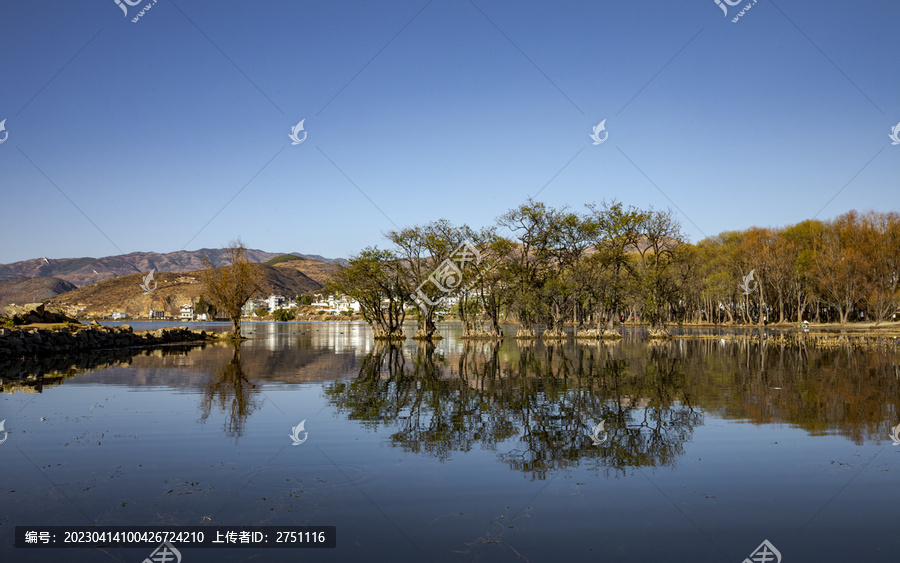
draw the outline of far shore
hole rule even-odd
[[[853,322],[842,325],[837,323],[809,323],[808,327],[809,332],[830,333],[877,334],[883,336],[900,336],[900,321],[885,321],[880,323],[870,322]],[[804,331],[796,322],[770,323],[766,325],[738,323],[719,323],[702,322],[698,323],[672,323],[665,325],[669,328],[740,330]],[[230,323],[225,319],[217,319],[213,321],[202,321],[179,319],[152,319],[131,318],[127,319],[95,319],[101,322],[132,323],[182,323],[186,326],[219,323]],[[321,315],[306,316],[283,322],[292,323],[329,322],[366,322],[361,315],[352,316],[323,314]],[[46,330],[61,327],[64,323],[40,323],[7,327],[19,329],[25,328]],[[255,324],[276,322],[272,317],[242,318],[242,324]],[[649,323],[624,322],[615,324],[613,328],[649,328]],[[564,324],[566,328],[595,328],[595,325],[586,323],[580,326],[570,321]],[[461,323],[457,318],[447,316],[437,323]],[[508,327],[521,326],[515,322],[500,322],[501,326]],[[407,317],[405,324],[416,322],[414,317]],[[83,320],[82,325],[88,325],[91,320]]]

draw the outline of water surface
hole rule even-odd
[[[649,343],[640,329],[627,329],[624,341],[612,343],[464,342],[453,325],[440,327],[447,337],[430,347],[409,341],[397,347],[375,345],[365,323],[246,323],[249,339],[237,348],[229,344],[99,353],[77,358],[0,366],[0,414],[10,435],[0,447],[0,561],[143,561],[151,549],[16,550],[12,546],[14,525],[336,525],[336,550],[182,550],[183,562],[216,561],[742,561],[767,538],[787,561],[897,561],[900,555],[895,515],[900,502],[900,450],[888,436],[900,420],[900,367],[897,350],[816,349],[774,346],[755,336],[738,340],[680,338],[668,343]],[[293,447],[290,431],[305,420],[304,443]]]

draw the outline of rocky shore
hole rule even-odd
[[[151,331],[134,332],[130,326],[109,327],[93,324],[88,326],[71,324],[63,327],[41,328],[22,327],[12,328],[0,328],[0,361],[24,358],[45,357],[73,352],[122,348],[144,347],[183,343],[195,343],[217,341],[222,338],[219,334],[191,330],[186,327],[167,328]]]

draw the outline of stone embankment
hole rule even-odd
[[[29,357],[43,357],[74,352],[121,348],[154,346],[181,343],[195,343],[220,340],[222,337],[217,333],[190,330],[186,327],[166,328],[153,331],[134,332],[130,326],[109,327],[96,325],[88,326],[80,325],[57,327],[48,329],[30,328],[25,327],[14,329],[0,328],[0,360],[8,360]]]

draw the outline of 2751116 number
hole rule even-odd
[[[278,531],[276,541],[278,543],[323,543],[326,541],[325,532],[282,532]]]

